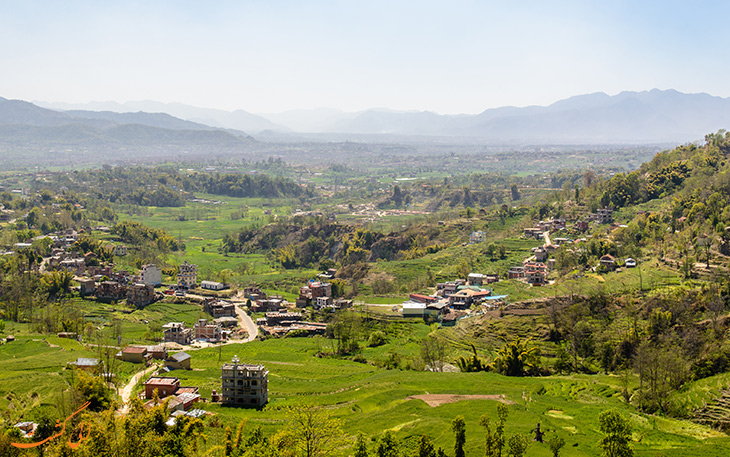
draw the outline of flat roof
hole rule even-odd
[[[125,353],[140,353],[140,354],[144,353],[148,351],[146,347],[127,346],[129,347],[124,348],[122,352]]]

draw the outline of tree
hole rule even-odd
[[[429,437],[424,434],[419,439],[418,444],[418,448],[416,453],[416,457],[436,457],[436,452],[433,443]]]
[[[511,436],[507,443],[509,450],[509,456],[514,457],[522,457],[526,451],[529,444],[529,439],[525,436],[520,434]]]
[[[489,363],[484,361],[478,357],[477,352],[475,345],[472,342],[471,345],[473,355],[469,357],[460,356],[456,361],[457,365],[462,372],[470,372],[489,371]]]
[[[565,440],[561,437],[555,435],[547,440],[547,443],[552,453],[553,457],[559,457],[561,449],[565,444]]]
[[[519,200],[521,196],[520,195],[518,188],[519,187],[515,184],[514,183],[511,187],[511,197],[513,201],[515,201]]]
[[[369,457],[365,436],[361,433],[357,436],[357,440],[354,446],[354,453],[353,457]]]
[[[634,454],[633,449],[630,443],[631,439],[632,427],[629,420],[624,418],[616,409],[603,411],[598,417],[600,430],[604,435],[599,442],[599,446],[603,449],[603,457],[632,457]]]
[[[376,457],[399,457],[399,448],[397,440],[394,435],[392,431],[388,430],[382,435],[378,441],[376,452]]]
[[[444,360],[446,356],[446,346],[445,342],[435,337],[429,336],[422,341],[420,354],[426,366],[426,367],[435,372],[442,372],[443,370]]]
[[[532,374],[537,368],[539,361],[539,348],[532,345],[530,339],[524,340],[517,338],[501,348],[494,362],[494,367],[496,371],[508,376],[523,376]]]
[[[460,415],[455,418],[452,422],[452,430],[455,436],[455,443],[454,445],[455,457],[465,457],[464,446],[466,441],[465,428],[465,424],[464,417]]]
[[[315,457],[331,455],[335,449],[344,443],[344,437],[341,420],[333,417],[331,413],[319,406],[311,405],[291,407],[289,411],[291,433],[294,438],[294,447],[300,455],[307,457]]]

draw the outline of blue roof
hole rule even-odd
[[[508,295],[499,295],[495,296],[488,296],[483,298],[483,300],[499,300],[504,299],[508,297]]]

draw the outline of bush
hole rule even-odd
[[[375,347],[380,346],[386,343],[386,336],[384,332],[380,331],[374,331],[370,336],[368,340],[368,347]]]

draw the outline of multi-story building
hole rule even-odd
[[[194,339],[203,339],[207,340],[218,341],[222,339],[222,329],[220,324],[210,323],[205,319],[199,319],[194,326]]]
[[[186,328],[184,322],[171,322],[163,325],[164,333],[164,342],[172,342],[183,345],[187,345],[190,344],[192,336],[192,329]]]
[[[263,365],[252,365],[240,363],[238,357],[234,356],[232,362],[224,364],[221,369],[222,373],[221,377],[222,383],[222,404],[227,406],[260,407],[266,404],[268,400],[268,372]]]
[[[142,308],[154,302],[155,294],[153,286],[148,284],[140,283],[130,285],[127,289],[127,302],[139,308]]]
[[[597,210],[597,216],[598,222],[602,224],[607,223],[611,223],[613,220],[613,210],[609,208],[603,208]]]
[[[140,274],[140,282],[148,285],[157,286],[162,283],[162,271],[159,267],[154,264],[147,264],[142,267]]]
[[[197,283],[198,270],[198,266],[194,264],[191,264],[185,261],[179,266],[177,277],[177,281],[179,285],[182,285],[188,288],[194,287]]]

